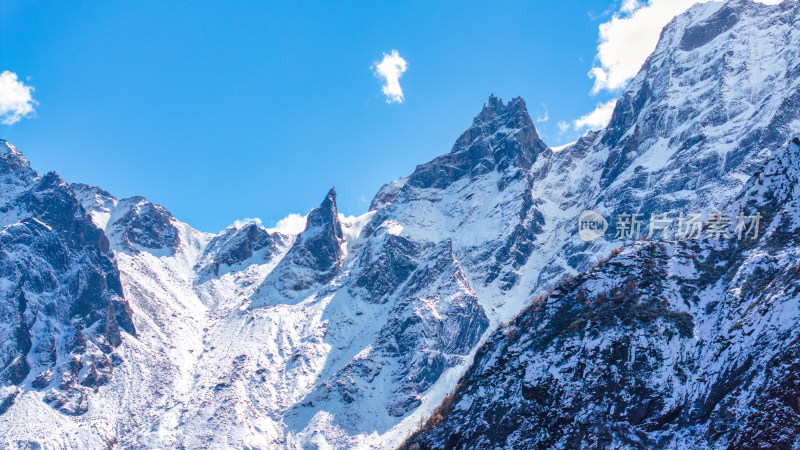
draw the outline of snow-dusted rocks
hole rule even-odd
[[[711,204],[718,200],[718,187],[735,190],[741,187],[742,174],[749,175],[763,159],[765,153],[782,145],[800,124],[796,111],[800,106],[800,35],[797,31],[799,8],[795,0],[772,6],[746,0],[700,4],[676,18],[665,27],[658,45],[619,100],[610,124],[597,138],[596,151],[609,152],[599,182],[608,188],[602,200],[622,206],[641,204],[641,200],[660,193],[658,203],[650,203],[645,207],[647,211],[685,205],[696,200]]]
[[[460,136],[450,152],[418,167],[388,205],[377,211],[364,232],[367,237],[384,229],[391,234],[410,239],[420,246],[434,244],[449,236],[456,255],[468,266],[467,270],[474,283],[491,290],[508,290],[517,284],[520,269],[534,250],[536,236],[542,232],[545,220],[538,206],[540,202],[531,190],[533,179],[530,168],[540,154],[548,150],[539,138],[522,99],[517,97],[507,104],[492,95],[469,129]]]
[[[37,173],[31,168],[29,163],[17,149],[5,140],[0,139],[0,193],[5,198],[10,198],[14,196],[21,190],[27,189],[38,177]]]
[[[301,418],[310,416],[308,411],[336,411],[334,422],[341,430],[353,434],[368,433],[376,427],[380,429],[397,422],[419,406],[428,390],[446,370],[462,364],[490,323],[459,264],[454,258],[450,242],[446,240],[431,250],[427,257],[387,299],[378,309],[365,305],[367,310],[382,311],[382,322],[371,334],[371,341],[359,352],[309,394],[295,413]],[[369,315],[359,320],[356,312],[355,323],[366,323],[372,319]],[[363,416],[364,410],[373,411],[368,418]],[[376,422],[373,414],[382,420]]]

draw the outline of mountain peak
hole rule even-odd
[[[459,137],[454,146],[452,152],[458,152],[472,148],[477,143],[483,140],[493,148],[505,145],[504,141],[511,140],[516,141],[522,149],[532,150],[537,153],[545,149],[546,145],[540,140],[523,98],[518,96],[505,105],[502,99],[492,94],[484,105],[481,111],[475,118],[471,127]]]
[[[491,93],[487,103],[484,103],[483,108],[479,117],[484,115],[488,116],[512,112],[520,114],[528,115],[527,107],[523,98],[518,96],[514,98],[506,104],[504,103],[502,99]]]
[[[307,231],[317,227],[333,227],[334,233],[341,237],[341,226],[339,222],[336,201],[336,192],[334,186],[329,191],[319,206],[309,212],[305,230]]]
[[[484,109],[491,108],[504,107],[502,99],[498,97],[493,94],[490,94],[488,101],[489,102],[484,104]]]
[[[343,245],[345,241],[336,205],[336,191],[333,187],[318,206],[308,213],[305,230],[299,234],[286,255],[269,275],[254,296],[259,298],[252,303],[255,307],[275,304],[297,298],[300,292],[328,282],[334,278],[342,266],[345,255]]]
[[[540,139],[522,97],[516,97],[506,104],[498,97],[491,95],[479,114],[475,118],[472,124],[456,141],[451,151],[426,164],[419,166],[409,179],[409,185],[426,188],[431,187],[443,188],[465,175],[478,176],[496,170],[504,173],[513,178],[519,175],[511,172],[529,170],[540,153],[546,150],[547,146]]]
[[[516,97],[507,103],[504,103],[502,99],[492,94],[484,105],[480,113],[474,118],[472,128],[481,128],[491,130],[493,133],[500,129],[519,130],[525,129],[532,131],[534,136],[538,139],[534,124],[528,112],[524,99],[521,97]]]

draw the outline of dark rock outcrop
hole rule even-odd
[[[179,234],[174,224],[175,220],[171,213],[162,206],[149,202],[143,196],[122,200],[131,204],[129,211],[115,222],[113,233],[118,236],[119,241],[128,249],[134,253],[141,249],[150,250],[166,249],[173,255],[180,242]]]
[[[349,291],[355,295],[359,295],[371,302],[378,303],[384,303],[400,286],[418,266],[423,248],[409,239],[401,236],[385,233],[381,245],[365,249],[360,258],[360,265],[362,269],[356,277]]]

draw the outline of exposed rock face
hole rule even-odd
[[[29,163],[18,150],[6,141],[0,138],[0,185],[4,198],[10,198],[20,191],[28,188],[35,182],[38,177],[37,173],[31,168]]]
[[[295,246],[287,256],[303,268],[307,268],[322,273],[316,281],[323,283],[330,280],[341,265],[343,253],[342,245],[343,239],[342,227],[340,223],[336,206],[336,194],[335,189],[331,189],[321,204],[308,214],[305,230],[301,234]]]
[[[65,414],[78,415],[86,413],[90,393],[108,382],[113,373],[115,348],[121,344],[123,330],[132,336],[136,333],[131,310],[123,295],[119,272],[104,233],[94,225],[69,187],[53,172],[40,178],[16,149],[2,140],[0,159],[0,190],[3,194],[0,212],[3,228],[0,234],[0,296],[0,315],[5,326],[0,327],[0,381],[17,387],[4,389],[1,410],[8,410],[20,393],[32,389],[45,391],[44,400]]]
[[[545,232],[557,249],[539,247],[536,260],[546,261],[536,268],[536,293],[544,291],[568,274],[573,275],[590,268],[600,254],[608,254],[618,243],[597,242],[587,243],[574,239],[572,233],[579,212],[585,209],[597,211],[610,219],[612,236],[617,215],[625,213],[640,213],[647,219],[652,213],[676,216],[681,212],[714,212],[738,192],[770,152],[791,138],[800,126],[795,112],[798,108],[800,57],[797,52],[800,35],[795,27],[800,9],[796,1],[767,5],[747,0],[697,5],[675,19],[664,28],[656,49],[619,99],[610,123],[605,129],[588,133],[577,142],[561,150],[540,155],[532,167],[534,198],[543,201],[542,207],[557,213],[545,215]],[[684,50],[680,43],[693,27],[704,27],[708,35],[704,44]],[[713,25],[725,22],[731,13],[739,18],[731,27]]]
[[[413,229],[443,235],[452,235],[458,257],[469,265],[473,282],[506,290],[511,289],[519,280],[519,271],[536,247],[536,236],[542,233],[545,219],[539,208],[540,202],[532,190],[534,179],[531,169],[540,154],[549,152],[545,144],[540,140],[522,98],[516,98],[506,104],[499,98],[491,96],[469,129],[460,136],[450,152],[416,168],[415,172],[401,182],[399,193],[384,186],[382,192],[391,192],[392,202],[378,211],[364,230],[369,235],[377,227],[409,226]],[[494,228],[491,239],[471,239],[476,234],[484,234],[486,228]]]
[[[307,426],[308,405],[318,410],[338,410],[339,403],[353,407],[339,411],[334,423],[348,430],[367,432],[373,425],[363,420],[361,409],[367,406],[376,409],[375,413],[401,419],[420,405],[424,394],[440,377],[445,371],[463,362],[489,325],[488,319],[477,297],[452,251],[451,243],[446,241],[428,250],[423,262],[408,273],[400,288],[391,292],[386,299],[392,306],[383,324],[375,331],[375,342],[366,347],[308,395],[290,417],[297,415],[302,424]],[[375,386],[382,386],[381,392],[375,392]]]
[[[425,245],[420,245],[405,237],[388,233],[382,234],[383,242],[379,245],[368,248],[360,255],[362,259],[361,264],[364,268],[355,279],[350,289],[351,294],[362,296],[370,302],[382,303],[404,283],[415,269],[419,266],[423,251],[427,249]]]
[[[120,200],[101,188],[78,183],[69,186],[97,226],[103,229],[113,244],[114,250],[129,253],[150,252],[174,255],[181,243],[179,235],[178,222],[167,209],[140,196],[132,197]]]
[[[14,204],[17,208],[25,210],[43,222],[51,226],[65,231],[67,237],[74,241],[76,245],[90,245],[102,252],[108,252],[110,249],[108,240],[102,231],[97,228],[85,215],[83,210],[76,197],[63,180],[53,171],[38,180],[32,189],[26,191],[15,200]]]
[[[397,400],[389,405],[389,413],[396,417],[404,416],[420,404],[419,394],[424,392],[434,384],[445,370],[458,364],[471,350],[489,325],[488,319],[458,262],[454,259],[451,242],[447,241],[434,248],[426,263],[411,274],[398,296],[399,301],[394,314],[380,332],[376,347],[377,351],[399,359],[400,365],[392,374],[397,391],[407,395],[399,395]]]
[[[608,157],[599,182],[607,188],[603,201],[624,206],[641,204],[641,195],[653,190],[663,193],[693,191],[693,198],[660,199],[661,204],[650,204],[643,207],[647,212],[672,206],[684,206],[696,198],[711,203],[717,194],[709,188],[720,183],[724,186],[734,186],[738,182],[728,179],[731,172],[751,173],[762,162],[765,153],[782,145],[796,130],[796,111],[800,103],[798,75],[800,71],[800,37],[796,31],[798,8],[794,0],[773,7],[748,0],[733,1],[699,6],[678,17],[665,27],[658,46],[619,100],[610,123],[599,139],[598,150],[608,150]],[[622,173],[632,165],[645,169],[632,172],[622,184],[617,181]],[[658,152],[648,156],[650,147]],[[759,54],[757,63],[752,59]]]

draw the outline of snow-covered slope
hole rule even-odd
[[[357,218],[338,214],[334,189],[307,215],[303,232],[288,235],[250,223],[213,234],[199,232],[141,196],[121,200],[96,187],[63,184],[54,174],[39,178],[19,154],[6,145],[0,182],[3,258],[22,253],[45,259],[62,255],[13,230],[37,226],[64,241],[70,260],[52,271],[66,286],[83,265],[97,268],[106,281],[88,314],[59,319],[58,340],[66,327],[83,326],[87,351],[58,347],[54,367],[109,358],[114,370],[80,369],[77,385],[91,373],[105,373],[102,383],[42,389],[34,386],[37,373],[24,374],[15,368],[41,360],[19,335],[21,313],[28,328],[50,326],[54,318],[19,312],[20,274],[3,268],[0,287],[4,300],[0,325],[4,412],[0,416],[0,445],[34,442],[56,447],[99,447],[115,441],[125,447],[384,448],[401,444],[454,388],[486,338],[568,275],[596,294],[612,276],[630,276],[648,300],[638,321],[677,332],[674,343],[691,352],[685,333],[687,314],[694,318],[699,304],[674,302],[694,272],[716,274],[716,265],[685,258],[693,249],[670,243],[635,244],[613,260],[658,264],[648,273],[621,266],[613,273],[584,272],[625,241],[609,239],[585,243],[576,237],[577,216],[588,207],[612,219],[625,212],[678,214],[693,209],[706,212],[747,201],[760,176],[778,171],[761,170],[771,153],[800,130],[798,0],[788,0],[777,7],[737,0],[697,5],[665,27],[659,46],[619,100],[610,125],[554,152],[540,140],[522,98],[505,103],[493,95],[450,151],[381,189],[371,204],[373,210]],[[789,221],[797,216],[776,199],[777,188],[751,200]],[[52,398],[72,389],[83,393],[79,415],[68,416]],[[496,333],[478,357],[480,367],[492,367],[485,349],[500,344]],[[553,320],[528,311],[518,318],[548,325]],[[720,303],[726,293],[713,289],[702,295],[717,296]],[[435,434],[421,442],[444,445]],[[49,214],[51,204],[69,213]],[[724,264],[744,265],[729,255]],[[670,356],[671,343],[657,351]],[[667,299],[650,298],[660,289]],[[69,293],[61,301],[77,302]]]

